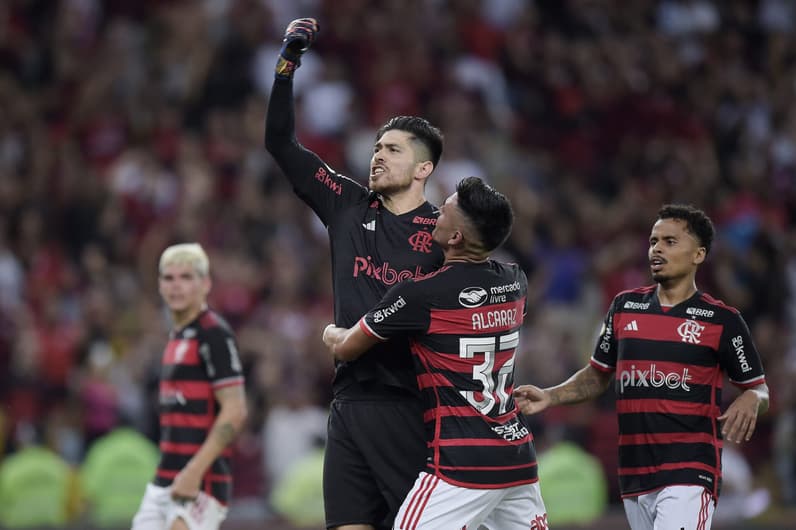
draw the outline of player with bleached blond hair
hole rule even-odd
[[[242,368],[232,330],[222,317],[207,307],[207,297],[212,286],[208,255],[198,243],[181,243],[164,249],[159,262],[159,291],[172,316],[173,326],[162,358],[159,392],[161,437],[160,442],[161,460],[152,483],[148,485],[140,509],[133,519],[132,530],[217,530],[225,518],[231,493],[232,479],[229,460],[231,443],[243,427],[247,414]]]

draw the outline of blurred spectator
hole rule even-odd
[[[796,504],[794,438],[796,355],[796,111],[792,106],[796,68],[796,8],[791,0],[412,0],[385,2],[321,0],[48,1],[0,1],[0,400],[3,416],[0,447],[9,455],[40,436],[69,462],[81,459],[91,440],[124,421],[157,440],[155,378],[167,323],[154,283],[157,255],[167,244],[186,239],[201,241],[216,264],[211,304],[227,315],[240,338],[242,360],[253,375],[252,399],[263,408],[241,459],[261,459],[262,491],[240,488],[241,495],[266,496],[280,470],[265,456],[287,442],[261,442],[266,425],[283,425],[285,381],[300,379],[316,391],[302,396],[301,408],[314,426],[329,403],[332,368],[317,338],[332,312],[329,263],[324,229],[293,195],[263,145],[263,123],[278,41],[287,22],[299,16],[316,16],[322,28],[312,52],[306,54],[295,87],[299,136],[346,175],[365,175],[360,165],[372,147],[374,127],[398,112],[421,114],[446,132],[446,152],[428,187],[428,197],[445,198],[452,183],[467,175],[482,176],[511,197],[518,220],[506,252],[526,270],[530,281],[528,326],[516,360],[520,380],[545,385],[582,364],[609,298],[619,289],[650,282],[638,249],[647,243],[647,212],[668,201],[690,202],[706,210],[719,224],[715,256],[700,273],[699,284],[743,313],[753,327],[771,382],[772,414],[763,418],[752,448],[741,447],[757,479],[768,477],[773,502]],[[613,474],[610,449],[614,426],[586,406],[582,412],[541,418],[551,425],[571,425]],[[311,449],[295,445],[296,458]]]

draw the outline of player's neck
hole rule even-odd
[[[401,215],[416,209],[427,201],[422,192],[410,189],[405,191],[387,196],[382,196],[382,201],[385,208],[392,213],[396,215]]]
[[[478,252],[465,251],[458,249],[449,248],[444,250],[445,257],[444,262],[445,265],[453,263],[485,263],[489,258],[489,254],[486,254]]]
[[[662,306],[674,306],[690,298],[698,291],[693,278],[689,278],[686,280],[675,283],[662,282],[658,284],[657,291],[657,295],[659,302]]]
[[[171,311],[171,313],[173,324],[175,330],[180,329],[194,320],[201,312],[207,308],[207,306],[204,302],[201,306],[188,308],[182,311]]]

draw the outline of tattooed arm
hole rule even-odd
[[[514,392],[514,396],[520,410],[525,414],[535,414],[544,410],[550,406],[566,404],[574,404],[593,399],[603,393],[609,385],[612,378],[612,373],[599,371],[591,365],[587,365],[561,384],[544,389],[531,385],[525,385],[517,387]]]
[[[212,464],[243,428],[247,415],[246,401],[243,385],[237,385],[215,390],[215,397],[220,406],[218,415],[206,439],[182,470],[176,476],[172,485],[172,497],[178,500],[194,499],[198,494],[202,478]]]

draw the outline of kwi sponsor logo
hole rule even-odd
[[[403,308],[407,306],[405,299],[402,298],[404,297],[400,297],[389,306],[379,310],[376,310],[373,314],[373,319],[375,323],[378,323],[393,315]]]
[[[601,340],[600,339],[599,349],[605,353],[607,353],[610,349],[610,345],[612,337],[613,321],[613,315],[611,315],[608,320],[608,322],[603,324],[600,334]]]
[[[752,368],[747,359],[745,353],[745,347],[743,337],[739,335],[731,339],[731,344],[735,351],[736,358],[738,359],[742,372],[746,373],[752,370]]]
[[[342,195],[342,185],[331,178],[331,177],[325,168],[321,167],[315,172],[314,178],[317,180],[333,192],[338,195]]]

